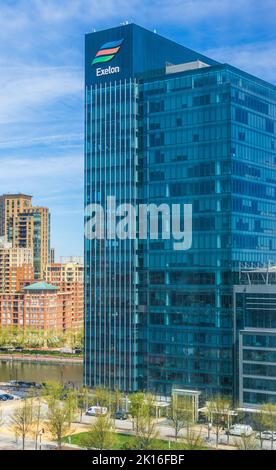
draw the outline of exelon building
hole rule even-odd
[[[133,23],[85,35],[85,224],[92,218],[86,207],[96,204],[106,208],[107,196],[113,196],[117,204],[169,204],[192,204],[192,244],[188,250],[174,250],[173,239],[154,238],[85,238],[85,341],[84,380],[87,387],[103,386],[124,391],[149,390],[161,396],[168,396],[173,388],[198,390],[204,398],[216,393],[235,396],[235,381],[233,288],[237,283],[240,266],[264,266],[268,263],[276,263],[276,138],[275,134],[276,100],[276,87],[228,64],[222,64]]]

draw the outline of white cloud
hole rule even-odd
[[[63,4],[55,0],[51,0],[47,2],[43,0],[34,0],[34,4],[40,17],[45,21],[50,22],[63,22],[72,19],[81,19],[87,21],[88,17],[91,22],[91,26],[96,26],[96,22],[104,20],[109,22],[120,18],[120,21],[128,20],[129,21],[138,20],[145,22],[152,21],[153,26],[156,22],[155,18],[158,13],[158,22],[162,21],[185,24],[188,22],[197,22],[207,17],[216,17],[220,15],[226,15],[235,10],[236,6],[234,0],[137,0],[130,1],[126,0],[100,0],[67,0],[65,9]],[[239,9],[247,8],[252,6],[252,0],[239,0]]]
[[[34,4],[40,17],[45,21],[50,22],[63,22],[71,19],[88,21],[90,19],[91,23],[103,20],[107,20],[109,21],[119,17],[122,15],[137,14],[143,9],[143,2],[136,0],[117,0],[116,2],[113,0],[67,0],[65,9],[64,3],[54,0],[47,1],[43,0],[34,0]],[[123,19],[127,19],[127,16],[123,16]]]
[[[64,191],[68,185],[82,182],[83,174],[83,158],[82,154],[78,154],[70,156],[56,156],[52,154],[46,158],[36,157],[38,158],[17,157],[11,156],[1,157],[1,161],[0,182],[1,192],[5,191],[14,186],[26,187],[29,185],[47,189],[47,184],[53,188],[60,188],[64,184]]]
[[[0,149],[9,148],[19,148],[28,147],[34,145],[54,145],[57,147],[61,145],[63,148],[68,147],[79,146],[83,147],[83,133],[66,133],[68,134],[50,135],[42,135],[38,137],[31,137],[15,139],[1,140],[0,138]]]
[[[267,0],[261,4],[258,0],[241,0],[237,1],[229,0],[119,0],[73,0],[66,0],[66,4],[57,0],[19,0],[10,6],[4,5],[0,6],[0,12],[7,29],[15,29],[17,22],[20,29],[26,24],[40,20],[42,24],[55,24],[63,22],[80,21],[88,23],[93,27],[97,27],[97,23],[102,21],[110,23],[116,21],[121,22],[125,20],[132,21],[138,21],[144,24],[152,23],[152,27],[156,27],[160,23],[184,25],[191,23],[197,23],[205,20],[233,16],[239,19],[243,16],[250,18],[252,11],[263,9],[267,11],[274,7],[274,0]]]
[[[205,53],[222,62],[227,62],[272,82],[276,77],[275,54],[276,42],[271,40],[275,27],[275,0],[151,0],[67,0],[63,3],[59,0],[0,0],[0,191],[15,191],[30,192],[45,205],[49,205],[53,213],[59,211],[59,216],[53,220],[54,239],[61,253],[64,249],[65,235],[68,255],[78,243],[82,247],[81,218],[79,223],[74,223],[75,234],[69,241],[65,223],[71,226],[70,214],[80,212],[83,189],[83,156],[81,147],[83,119],[83,34],[87,32],[118,25],[123,21],[135,22],[150,29],[157,28],[158,32],[200,51],[205,47]],[[68,213],[68,219],[61,216]]]
[[[0,4],[0,37],[6,36],[10,33],[12,33],[16,31],[19,32],[25,29],[30,26],[31,21],[31,17],[30,12],[28,8],[26,8],[27,4],[23,1],[24,2],[20,1],[12,5],[9,5],[3,1]]]
[[[276,63],[275,59],[276,41],[272,41],[268,42],[260,42],[217,48],[206,50],[205,54],[223,63],[228,63],[242,69],[243,70],[267,81],[276,82]]]
[[[91,28],[96,27],[99,22],[105,22],[107,27],[115,21],[119,23],[126,20],[131,21],[138,22],[156,27],[160,24],[172,24],[181,26],[194,25],[202,22],[211,20],[215,28],[219,27],[219,19],[232,22],[232,27],[240,21],[253,22],[255,15],[257,20],[259,12],[272,12],[275,7],[275,0],[266,0],[262,3],[258,0],[154,0],[111,0],[67,0],[65,9],[63,3],[57,0],[32,0],[39,17],[47,23],[69,22],[70,20],[81,21],[90,24]],[[268,19],[272,15],[268,15]]]
[[[26,66],[24,67],[13,67],[5,68],[0,77],[0,100],[1,104],[0,111],[0,123],[7,123],[24,121],[34,114],[43,112],[43,104],[48,105],[56,101],[69,95],[77,95],[81,97],[83,87],[82,72],[80,68],[76,67],[44,67]]]

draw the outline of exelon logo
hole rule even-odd
[[[106,75],[114,74],[115,73],[119,73],[120,71],[120,67],[117,66],[113,67],[110,66],[104,69],[102,68],[97,68],[96,71],[96,76],[98,77]]]
[[[95,58],[93,60],[91,65],[95,65],[95,64],[107,62],[113,59],[115,56],[119,51],[124,40],[125,39],[121,39],[116,41],[108,42],[102,45],[100,49],[96,54]]]

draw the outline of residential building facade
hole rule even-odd
[[[61,292],[64,292],[70,294],[72,307],[71,314],[71,329],[83,329],[83,320],[84,302],[83,298],[84,294],[84,269],[83,264],[69,262],[67,263],[53,263],[47,266],[46,277],[47,282],[59,288]]]
[[[5,194],[0,197],[0,236],[5,236],[8,242],[10,242],[14,248],[30,248],[33,252],[33,262],[35,279],[44,279],[46,274],[46,267],[50,259],[50,217],[49,208],[37,206],[32,206],[32,196],[17,194]]]
[[[33,251],[29,248],[13,248],[12,243],[6,242],[5,238],[0,238],[0,293],[14,293],[20,290],[25,283],[30,283],[34,280],[33,259]]]
[[[21,194],[5,194],[0,197],[0,235],[1,237],[5,236],[8,242],[12,243],[13,247],[18,247],[22,246],[20,240],[21,236],[19,232],[19,223],[18,219],[19,215],[26,209],[31,207],[32,196]],[[27,242],[28,237],[24,246],[29,247],[31,241]]]

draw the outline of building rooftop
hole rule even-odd
[[[55,291],[59,290],[58,287],[52,285],[45,282],[38,282],[24,287],[23,290],[24,291]]]
[[[32,196],[24,194],[18,193],[6,193],[0,196],[0,197],[7,198],[23,198],[21,197],[32,199]]]

